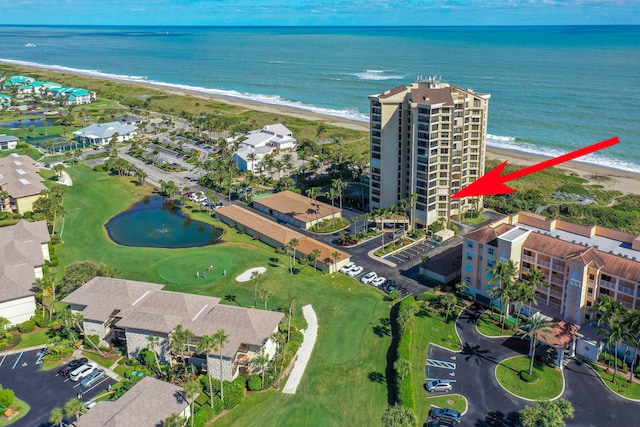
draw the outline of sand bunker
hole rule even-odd
[[[257,267],[244,271],[241,275],[237,276],[236,281],[241,282],[247,282],[251,280],[251,277],[253,272],[257,272],[261,274],[265,272],[267,268],[263,267]]]

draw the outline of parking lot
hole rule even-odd
[[[26,352],[6,355],[0,355],[0,383],[5,388],[14,390],[16,396],[30,405],[31,411],[14,425],[18,426],[41,427],[50,425],[48,422],[52,408],[62,407],[70,400],[82,392],[82,400],[88,402],[96,396],[107,390],[108,386],[117,383],[112,378],[105,376],[90,388],[84,389],[79,382],[75,382],[57,375],[57,368],[47,371],[41,370],[42,364],[37,364],[40,353],[39,349]]]
[[[385,259],[399,265],[410,260],[418,258],[422,255],[434,248],[435,248],[435,244],[426,240],[424,240],[418,244],[387,257]]]

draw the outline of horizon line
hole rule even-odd
[[[74,24],[30,24],[0,23],[0,27],[73,27],[82,28],[105,27],[118,27],[122,28],[133,27],[166,28],[182,28],[186,27],[209,28],[484,28],[493,27],[516,28],[551,27],[635,27],[640,26],[640,23],[634,24],[520,24],[516,25],[506,24],[488,24],[466,25],[211,25],[189,24],[175,25],[177,24],[98,24],[90,25],[86,24],[82,25]]]

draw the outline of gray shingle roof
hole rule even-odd
[[[0,302],[8,301],[33,294],[32,289],[35,278],[34,269],[45,264],[45,260],[42,252],[41,245],[50,241],[46,221],[41,221],[32,223],[22,220],[15,225],[0,228]]]
[[[11,197],[16,198],[24,197],[38,194],[46,188],[42,183],[43,179],[38,173],[39,169],[35,165],[35,161],[31,158],[26,156],[14,153],[4,158],[0,158],[0,188],[7,191]]]
[[[100,124],[94,123],[88,126],[72,133],[81,137],[87,137],[105,139],[110,139],[116,132],[120,135],[126,135],[137,130],[136,125],[128,125],[117,122],[109,122]]]
[[[188,405],[183,388],[151,377],[145,377],[116,401],[100,401],[84,415],[80,417],[77,423],[78,427],[154,427],[161,426],[164,420],[174,413],[182,413]]]

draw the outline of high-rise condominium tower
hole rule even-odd
[[[452,195],[480,177],[484,170],[485,148],[489,94],[482,94],[431,78],[424,80],[420,78],[409,86],[400,86],[370,97],[370,161],[371,167],[370,208],[386,208],[404,199],[415,202],[415,223],[426,226],[440,219],[459,219],[464,212],[482,207],[482,198],[450,199]]]

